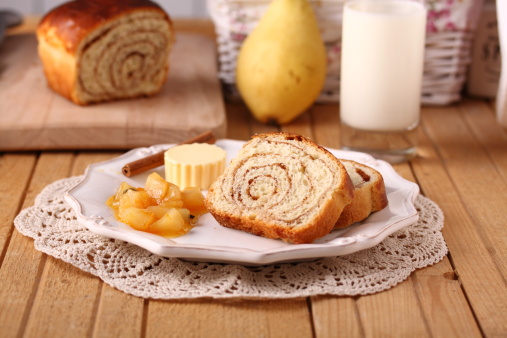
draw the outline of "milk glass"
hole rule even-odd
[[[419,123],[421,90],[423,70],[426,17],[426,10],[422,3],[408,0],[353,0],[344,4],[343,18],[340,101],[341,131],[341,144],[344,149],[366,152],[392,163],[401,162],[412,158],[416,153],[417,141],[416,128]]]

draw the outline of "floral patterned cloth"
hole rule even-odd
[[[481,10],[483,4],[483,0],[427,0],[425,2],[428,10],[427,21],[427,30],[428,34],[447,31],[468,31],[475,30]]]

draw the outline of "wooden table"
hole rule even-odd
[[[409,163],[394,165],[396,171],[407,179],[419,183],[422,193],[437,203],[445,213],[444,236],[450,252],[440,263],[414,272],[407,280],[387,291],[368,296],[348,297],[324,296],[285,300],[236,300],[220,301],[211,299],[167,301],[141,299],[128,295],[105,284],[98,278],[34,249],[33,240],[20,234],[13,226],[13,220],[20,210],[33,205],[35,196],[47,185],[58,179],[82,174],[89,164],[118,156],[124,151],[57,151],[0,153],[0,327],[0,337],[186,337],[190,336],[225,337],[507,337],[507,132],[496,123],[492,102],[467,98],[456,104],[444,107],[423,107],[419,136],[418,157]],[[246,140],[254,133],[281,130],[303,134],[328,147],[340,148],[338,105],[316,105],[293,122],[280,128],[263,125],[255,121],[243,105],[228,103],[226,107],[228,120],[228,138]],[[176,21],[176,29],[199,31],[213,36],[210,22]]]

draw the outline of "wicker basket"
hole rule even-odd
[[[482,0],[427,0],[428,14],[428,26],[425,55],[424,72],[421,100],[423,104],[445,105],[459,100],[466,79],[467,67],[471,60],[471,47],[475,29],[482,6]],[[226,96],[230,99],[239,99],[240,97],[235,85],[235,77],[236,59],[243,40],[254,28],[269,4],[270,0],[207,0],[210,14],[214,22],[217,35],[219,62],[219,76],[224,85]],[[340,61],[342,14],[344,0],[310,0],[316,14],[328,54],[328,67],[326,83],[317,102],[338,102],[340,85]]]

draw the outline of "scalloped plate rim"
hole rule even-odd
[[[219,245],[187,244],[179,244],[176,239],[169,239],[132,229],[126,225],[122,228],[110,223],[103,215],[93,215],[87,216],[83,214],[83,201],[74,195],[80,189],[85,189],[87,183],[93,184],[93,176],[109,164],[117,162],[122,165],[135,159],[155,153],[174,145],[172,144],[158,144],[147,147],[143,147],[132,149],[121,155],[110,160],[92,164],[87,167],[81,180],[64,194],[64,198],[75,212],[78,222],[94,233],[107,237],[125,241],[139,246],[155,254],[166,257],[172,257],[195,261],[248,265],[261,265],[277,263],[306,261],[331,256],[337,256],[349,254],[375,246],[388,236],[397,231],[416,222],[419,217],[414,205],[414,201],[419,193],[418,185],[399,176],[391,165],[384,161],[376,159],[369,155],[364,153],[326,148],[336,156],[354,160],[372,166],[382,173],[388,190],[388,200],[390,196],[389,188],[403,187],[403,202],[408,208],[407,214],[399,215],[397,220],[391,222],[387,220],[374,222],[379,229],[375,233],[367,235],[362,233],[352,236],[343,237],[339,235],[332,239],[318,243],[296,245],[284,243],[278,240],[267,239],[241,232],[241,236],[245,238],[252,236],[255,240],[268,241],[276,241],[282,245],[274,249],[264,250],[257,250]],[[228,160],[233,157],[237,151],[246,141],[220,139],[216,144],[225,148],[228,154]],[[353,232],[357,224],[338,232],[342,233]],[[120,165],[117,175],[123,180],[130,180],[122,174]],[[368,228],[368,219],[359,226]],[[106,213],[110,211],[104,201],[103,207]],[[238,231],[224,228],[218,225],[224,231]],[[388,186],[388,182],[398,184]],[[332,240],[339,243],[330,243]]]

